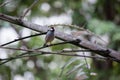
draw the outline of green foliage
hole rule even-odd
[[[114,23],[106,21],[102,21],[97,19],[93,19],[88,22],[88,27],[91,31],[96,33],[97,34],[102,34],[100,35],[105,34],[107,33],[107,34],[112,32],[114,29],[114,27],[116,27]]]
[[[43,45],[43,41],[38,35],[37,37],[33,37],[29,40],[28,44],[30,48],[37,48]]]
[[[11,71],[10,67],[4,65],[0,67],[0,74],[2,77],[2,79],[7,80],[11,80],[12,75],[11,74],[12,69]]]
[[[120,29],[117,29],[117,27],[113,36],[112,41],[120,41]]]

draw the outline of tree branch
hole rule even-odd
[[[94,56],[90,56],[75,54],[68,54],[66,53],[80,52],[89,52],[89,50],[64,50],[52,52],[49,52],[38,50],[24,49],[13,48],[5,47],[0,47],[1,48],[13,50],[17,50],[31,52],[38,52],[36,54],[34,53],[31,54],[27,53],[23,53],[14,57],[7,58],[3,59],[0,59],[1,62],[0,65],[4,64],[12,60],[26,57],[37,56],[39,55],[52,54],[58,55],[69,56],[81,57],[94,58],[106,60],[108,58],[98,57]],[[40,53],[39,54],[39,52],[40,52]]]
[[[30,10],[39,0],[34,0],[34,1],[27,9],[20,17],[20,19],[23,19]]]
[[[6,5],[11,2],[13,1],[8,1],[6,2],[5,2],[1,4],[0,3],[0,8]]]
[[[73,44],[79,47],[81,47],[87,49],[88,49],[93,52],[97,54],[101,55],[105,57],[110,57],[114,59],[115,61],[120,62],[120,52],[118,52],[114,50],[109,48],[103,47],[94,43],[93,43],[86,41],[83,40],[79,38],[79,39],[77,39],[78,41],[79,40],[79,42],[74,41],[76,42],[71,42],[71,44]],[[17,18],[2,14],[0,14],[0,19],[6,21],[7,21],[14,24],[20,25],[22,27],[28,28],[35,31],[40,32],[46,32],[48,30],[48,26],[43,26],[32,23],[27,21],[21,20]],[[67,34],[63,32],[56,30],[55,33],[55,37],[61,40],[66,41],[71,41],[76,40],[76,39],[76,37],[73,36],[69,34]]]
[[[55,43],[57,44],[52,44],[40,47],[41,48],[34,49],[37,50],[42,49],[48,47],[59,45],[70,43],[75,41],[63,41],[65,42]]]
[[[45,34],[46,32],[42,33],[40,33],[28,36],[17,39],[14,40],[3,44],[1,45],[0,46],[5,46],[18,41],[29,38],[41,35]]]

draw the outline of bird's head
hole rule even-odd
[[[50,31],[53,31],[54,33],[55,30],[53,26],[52,28],[51,26]]]

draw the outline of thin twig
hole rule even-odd
[[[68,28],[68,26],[72,28],[74,28],[78,30],[85,31],[85,29],[81,27],[75,25],[65,24],[52,24],[54,25],[50,25],[47,27],[56,26],[67,26]]]
[[[27,9],[23,14],[23,15],[20,16],[20,19],[23,19],[30,10],[31,8],[32,10],[32,7],[40,0],[34,0],[34,1]]]
[[[2,7],[6,5],[11,2],[13,1],[8,1],[6,2],[5,2],[1,4],[0,3],[0,7]]]
[[[87,68],[88,68],[89,71],[89,65],[88,65],[86,57],[85,57],[84,58]],[[83,54],[85,56],[85,55],[84,51]]]
[[[11,57],[11,58],[6,58],[6,59],[3,59],[3,60],[6,60],[3,62],[0,63],[1,66],[3,64],[12,60],[11,60],[18,59],[18,58],[31,57],[31,56],[45,55],[45,54],[55,54],[55,55],[63,55],[63,56],[75,56],[75,57],[100,58],[100,59],[106,59],[106,58],[102,58],[102,57],[95,57],[95,56],[84,56],[84,55],[79,55],[79,54],[65,54],[69,52],[74,52],[75,51],[76,52],[76,51],[81,51],[81,50],[76,50],[76,51],[75,50],[74,51],[73,50],[70,51],[70,50],[58,51],[58,52],[45,52],[45,51],[37,51],[36,50],[34,51],[34,50],[24,50],[24,51],[42,52],[43,53],[29,54],[28,52],[27,55],[22,55],[22,56],[20,56],[21,54],[14,57]],[[23,50],[23,49],[14,49],[14,50]],[[8,48],[11,49],[11,48]],[[44,54],[41,54],[44,53]],[[1,61],[2,61],[2,58]],[[82,50],[82,51],[84,51]],[[24,54],[24,53],[23,53]]]
[[[4,64],[12,60],[11,58],[11,60],[7,60],[3,62],[0,63],[0,65]]]
[[[22,37],[19,31],[14,24],[10,24],[13,29],[14,29],[18,36],[18,38],[22,38]],[[23,40],[19,40],[23,43],[20,43],[25,46],[27,48],[29,47],[27,46],[25,41]],[[20,46],[19,45],[19,47],[20,47]]]
[[[43,33],[40,33],[28,36],[17,39],[14,40],[1,45],[0,46],[5,46],[12,43],[25,39],[36,36],[42,35],[46,33],[47,32]]]
[[[35,50],[31,49],[26,49],[16,48],[4,47],[0,46],[0,48],[4,49],[17,50],[23,51],[34,52],[41,52],[48,53],[50,52],[46,52],[39,50],[33,49]],[[75,50],[71,49],[73,50],[67,50],[57,51],[58,54],[59,52],[59,54],[64,52],[64,53],[68,52],[67,53],[72,51],[73,52],[90,52],[90,50]],[[52,52],[53,54],[57,52]]]
[[[42,49],[48,47],[59,45],[70,43],[76,41],[74,40],[72,41],[66,41],[54,44],[52,44],[40,47],[41,48],[34,49],[37,50]]]
[[[57,54],[57,55],[79,56],[79,54],[61,54],[61,53],[70,53],[70,52],[89,52],[89,50],[61,50],[61,51],[56,51],[56,52],[46,52],[46,51],[41,51],[41,50],[31,50],[31,49],[18,49],[18,48],[0,47],[0,48],[4,48],[4,49],[10,49],[10,50],[22,50],[22,51],[28,51],[28,52],[42,52],[43,54]],[[94,55],[93,57],[90,56],[85,56],[85,57],[89,57],[89,58],[96,58]],[[101,58],[101,59],[107,59],[102,57],[97,57],[97,58]],[[36,55],[36,54],[33,54],[33,55]],[[82,57],[84,57],[84,55]],[[22,53],[25,54],[25,53]],[[40,53],[42,55],[42,54]],[[20,55],[22,55],[20,54]],[[26,53],[27,54],[27,53]],[[29,54],[29,53],[28,53]],[[28,55],[29,56],[29,55]]]
[[[86,66],[88,70],[89,80],[91,77],[90,72],[91,74],[91,69],[89,67],[86,57],[84,57],[84,58]],[[83,51],[83,55],[85,56],[85,53]]]

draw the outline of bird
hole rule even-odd
[[[55,36],[54,35],[55,30],[54,27],[52,27],[47,31],[45,39],[45,42],[43,46],[46,46],[49,42],[51,45],[51,43],[54,39]]]

